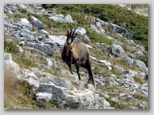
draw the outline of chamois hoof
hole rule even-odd
[[[90,83],[94,86],[95,89],[96,87],[95,83],[93,83],[91,79],[88,79],[88,80],[87,84],[91,84]]]
[[[88,84],[91,83],[91,79],[88,79],[88,83],[87,81]]]
[[[95,85],[90,83],[86,83],[85,86],[85,88],[89,88],[90,84],[92,86],[94,86],[89,89],[94,89],[92,90],[96,89],[96,86]]]
[[[70,71],[71,74],[74,74],[72,73],[74,72]]]

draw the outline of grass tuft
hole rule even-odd
[[[19,48],[18,48],[16,43],[12,41],[8,41],[4,40],[4,50],[5,52],[14,53],[18,53],[19,52]]]
[[[88,29],[88,31],[87,32],[89,37],[92,42],[95,42],[104,43],[108,45],[110,45],[114,42],[112,40],[107,38],[105,35],[100,35],[102,34],[97,33],[93,30]]]

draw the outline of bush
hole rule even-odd
[[[4,40],[4,50],[5,52],[14,53],[18,53],[19,52],[19,48],[17,46],[15,42],[9,41]]]
[[[121,103],[119,103],[107,98],[106,100],[110,103],[111,106],[116,108],[117,109],[127,109],[127,106]]]
[[[53,24],[52,22],[52,27],[55,28],[66,29],[70,28],[70,24],[72,27],[73,28],[77,27],[77,24],[73,23],[70,23],[66,22],[68,23],[55,22]]]
[[[107,37],[95,32],[96,31],[92,30],[88,29],[87,33],[91,41],[95,42],[99,42],[104,43],[108,45],[110,45],[114,42],[112,40],[107,38]]]

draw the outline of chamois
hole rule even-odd
[[[81,79],[79,72],[79,66],[80,66],[87,69],[89,76],[88,82],[89,84],[91,81],[95,88],[95,84],[92,72],[90,60],[89,55],[90,57],[89,52],[89,50],[86,44],[81,42],[77,43],[75,43],[75,36],[76,38],[75,32],[77,28],[73,31],[72,30],[72,26],[69,32],[67,29],[67,33],[66,36],[67,38],[65,43],[61,51],[61,55],[62,59],[68,66],[70,72],[73,73],[72,70],[71,64],[74,64],[76,68],[77,73],[80,81]]]

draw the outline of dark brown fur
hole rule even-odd
[[[82,43],[83,42],[79,43],[75,43],[74,40],[75,38],[74,33],[76,29],[75,29],[73,33],[72,34],[72,30],[69,32],[68,30],[67,34],[67,38],[66,42],[63,47],[61,52],[61,56],[64,62],[66,62],[66,63],[68,66],[71,73],[72,73],[72,69],[71,64],[74,64],[76,67],[77,73],[78,75],[80,81],[81,79],[79,72],[79,66],[80,66],[87,69],[89,76],[88,83],[92,82],[93,85],[95,86],[95,85],[92,72],[91,67],[91,65],[89,55],[89,50],[86,44]]]

